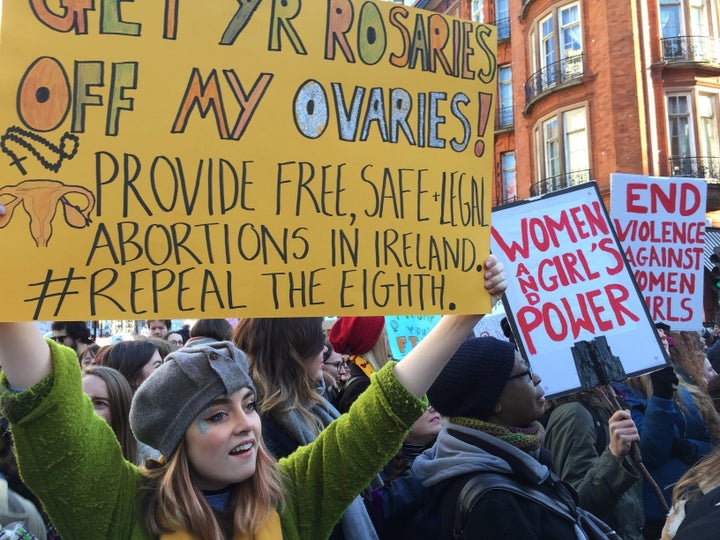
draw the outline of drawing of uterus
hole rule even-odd
[[[95,198],[92,192],[81,186],[64,184],[60,181],[44,179],[33,179],[11,186],[0,187],[0,199],[6,207],[6,214],[0,217],[0,229],[6,227],[13,217],[15,209],[21,204],[29,218],[30,232],[35,242],[38,247],[47,247],[53,232],[53,222],[57,212],[58,205],[62,206],[63,215],[66,223],[74,228],[83,228],[89,226],[91,222],[90,215],[95,205]],[[72,202],[82,201],[80,207]]]

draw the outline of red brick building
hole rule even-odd
[[[720,186],[720,2],[716,0],[611,0],[604,2],[585,0],[416,0],[416,7],[492,24],[498,27],[498,94],[495,148],[495,203],[499,204],[595,180],[607,202],[609,194],[609,175],[616,172],[661,176],[705,177],[708,182],[708,217],[716,228],[720,222]],[[716,291],[706,291],[706,319],[720,321]],[[710,251],[719,239],[710,238]]]

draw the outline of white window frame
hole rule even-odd
[[[508,109],[511,119],[509,123],[503,121],[504,116],[500,118],[500,127],[506,127],[514,124],[514,107],[512,85],[512,71],[511,64],[506,64],[498,67],[498,106],[501,111],[501,115],[506,114]],[[504,98],[509,87],[509,103],[506,103]],[[509,78],[504,79],[502,74],[509,73]]]
[[[533,26],[530,33],[531,52],[533,71],[536,72],[552,64],[573,56],[584,54],[584,38],[582,29],[583,17],[582,7],[578,1],[573,1],[553,8],[542,15]],[[573,22],[572,26],[577,25],[579,34],[577,42],[581,45],[579,49],[565,49],[561,41],[561,33],[564,28],[561,27],[561,13],[568,11],[573,8],[577,8],[577,20]],[[552,44],[549,50],[545,46],[548,42]],[[548,58],[547,50],[551,51],[551,58]]]
[[[680,158],[693,156],[697,150],[694,134],[695,130],[695,121],[693,111],[693,97],[691,92],[687,91],[682,91],[678,92],[669,92],[665,94],[666,115],[668,154],[671,158]],[[671,127],[673,118],[686,118],[687,122],[687,150],[684,154],[682,148],[678,147],[677,154],[673,149],[673,140]],[[679,100],[684,99],[687,106],[686,112],[682,114],[674,113],[671,116],[671,108],[670,104],[671,100]]]
[[[537,122],[534,131],[535,135],[536,177],[538,182],[565,177],[567,186],[586,181],[571,174],[577,172],[591,170],[591,139],[589,131],[588,110],[587,104],[583,103],[555,111]],[[584,145],[585,159],[580,160],[582,168],[577,165],[577,158],[575,164],[571,163],[571,155],[577,151],[570,148],[570,138],[571,134],[568,119],[570,114],[577,113],[582,110],[582,116],[584,120],[583,129],[577,129],[573,132],[577,134],[584,132]],[[548,129],[554,122],[557,126],[557,132],[552,140],[548,140],[547,135]],[[556,144],[558,151],[555,161],[547,150]],[[558,167],[557,172],[551,170],[554,163]]]
[[[699,91],[697,95],[697,115],[699,146],[700,155],[706,157],[711,157],[720,158],[720,95],[711,92]],[[710,106],[712,112],[712,116],[704,116],[704,107],[700,100],[707,100]],[[704,133],[707,127],[711,130],[709,137]],[[710,118],[706,122],[704,118]]]
[[[517,163],[516,156],[514,151],[502,152],[500,156],[501,168],[502,203],[505,203],[517,200],[517,184],[516,171]],[[508,160],[512,155],[512,166],[509,167]],[[513,181],[509,181],[511,177]]]
[[[471,19],[476,22],[484,23],[484,13],[483,8],[484,0],[471,0]]]

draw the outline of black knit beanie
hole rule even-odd
[[[467,417],[483,420],[488,418],[496,405],[514,366],[515,349],[509,342],[492,337],[468,338],[458,349],[431,387],[427,393],[430,403],[441,415],[451,417]]]

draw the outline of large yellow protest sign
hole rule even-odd
[[[304,315],[462,313],[488,311],[480,270],[488,251],[493,157],[492,144],[496,69],[495,28],[389,3],[345,0],[202,0],[135,2],[128,0],[4,0],[0,44],[0,199],[7,211],[0,219],[2,298],[0,320],[50,320]]]

